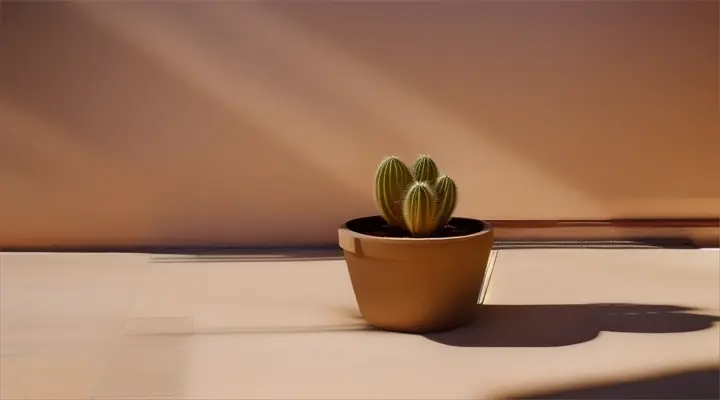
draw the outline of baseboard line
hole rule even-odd
[[[664,240],[673,239],[690,241],[698,247],[720,247],[720,219],[715,218],[699,219],[659,219],[620,219],[598,220],[493,220],[489,221],[495,229],[495,235],[498,240],[530,241],[553,240]]]
[[[493,225],[497,241],[511,241],[516,244],[521,242],[578,241],[666,241],[671,240],[691,242],[694,246],[702,248],[720,248],[720,218],[696,219],[656,219],[569,220],[487,220]],[[95,244],[91,245],[87,244],[69,243],[57,245],[34,242],[28,243],[0,244],[0,251],[11,252],[131,252],[154,253],[174,252],[180,250],[212,249],[216,250],[231,249],[241,249],[251,251],[266,251],[276,249],[310,251],[316,249],[321,252],[325,249],[338,247],[336,243],[326,243],[315,246],[301,245],[280,245],[269,247],[265,246],[261,247],[230,243],[224,244],[193,243],[187,244],[148,244],[120,245],[111,243]]]

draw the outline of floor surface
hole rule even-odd
[[[718,398],[718,366],[720,358],[720,253],[716,250],[612,250],[556,249],[548,250],[502,250],[497,253],[489,286],[475,325],[443,334],[416,336],[370,330],[358,315],[344,261],[335,259],[264,256],[181,256],[138,254],[0,253],[0,399],[51,399],[433,399],[552,398],[651,398],[659,392],[666,398]]]

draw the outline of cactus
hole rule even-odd
[[[455,208],[457,195],[457,189],[454,181],[446,175],[438,177],[439,173],[436,164],[430,157],[422,155],[409,167],[396,157],[389,157],[383,160],[377,169],[375,183],[375,193],[376,201],[383,217],[390,226],[408,231],[414,237],[426,237],[431,236],[447,225]]]
[[[437,223],[436,218],[438,207],[437,195],[434,189],[428,182],[423,181],[421,182],[415,182],[407,191],[403,204],[403,215],[406,227],[414,237],[422,237],[431,235],[437,228]]]
[[[400,160],[396,157],[387,157],[379,166],[376,173],[375,186],[375,198],[382,215],[386,222],[392,226],[400,228],[404,228],[405,224],[403,219],[402,204],[405,192],[413,180],[412,175],[408,167]]]
[[[417,158],[410,168],[411,171],[415,180],[420,182],[425,181],[429,182],[434,183],[438,177],[439,172],[437,167],[435,163],[428,155],[422,155],[418,158]]]
[[[435,186],[435,190],[437,194],[438,201],[437,222],[438,229],[446,226],[454,211],[456,205],[457,193],[457,189],[454,181],[445,174],[437,179]]]

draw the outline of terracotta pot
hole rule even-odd
[[[343,250],[354,292],[361,314],[369,324],[381,329],[409,333],[425,333],[442,331],[456,328],[472,322],[475,312],[493,243],[493,231],[491,225],[483,221],[464,218],[453,218],[449,223],[467,233],[462,236],[423,238],[408,238],[373,236],[383,231],[384,221],[380,215],[350,220],[339,231],[339,244]]]

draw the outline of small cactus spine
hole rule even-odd
[[[437,226],[436,218],[438,205],[437,196],[435,191],[431,185],[425,181],[420,181],[411,185],[406,194],[403,204],[403,215],[406,227],[414,237],[424,237],[429,236],[436,230]]]
[[[425,181],[426,182],[434,183],[438,177],[439,174],[437,165],[435,163],[428,155],[422,155],[418,158],[417,158],[410,168],[411,171],[415,180],[421,182]]]
[[[455,208],[457,199],[457,188],[454,181],[450,177],[443,175],[437,179],[435,186],[435,190],[437,194],[438,204],[437,219],[437,227],[440,228],[445,227],[449,221]]]
[[[403,216],[403,198],[408,187],[412,184],[413,178],[409,168],[400,160],[396,157],[387,157],[379,166],[376,173],[375,186],[375,198],[382,215],[386,222],[392,226],[399,228],[405,228]]]

